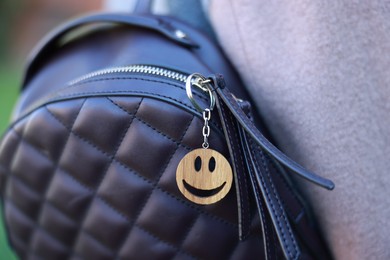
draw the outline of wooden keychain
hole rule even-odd
[[[215,150],[209,148],[208,138],[210,134],[210,129],[209,122],[211,118],[211,112],[215,104],[215,100],[211,88],[205,84],[208,80],[200,74],[195,73],[190,75],[187,79],[186,86],[187,94],[195,108],[203,114],[204,125],[202,132],[204,140],[201,148],[196,149],[185,155],[178,165],[176,172],[176,179],[177,185],[182,194],[189,200],[195,203],[204,205],[216,203],[227,195],[232,185],[233,178],[231,166],[225,157]],[[192,87],[193,85],[209,93],[210,97],[210,108],[201,109],[192,96]]]

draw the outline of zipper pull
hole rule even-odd
[[[211,120],[211,114],[215,104],[215,99],[212,90],[209,86],[209,81],[201,75],[196,73],[189,76],[186,81],[186,87],[187,95],[191,102],[198,111],[202,112],[204,123],[202,130],[203,140],[202,148],[196,149],[185,155],[179,163],[176,172],[176,182],[179,189],[185,198],[195,203],[203,205],[212,204],[218,202],[226,196],[230,190],[233,182],[232,169],[227,159],[221,154],[213,149],[209,149],[209,144],[208,140],[210,133],[209,121]],[[210,98],[210,104],[208,108],[202,109],[195,100],[192,95],[192,87],[195,86],[208,93]]]
[[[233,167],[233,173],[236,189],[237,207],[238,213],[239,239],[242,240],[250,233],[251,218],[249,200],[249,196],[246,178],[247,178],[244,165],[238,165],[238,163],[243,161],[236,158],[244,158],[239,144],[235,143],[239,140],[236,129],[230,132],[226,131],[226,127],[223,128],[226,138],[230,156],[230,160]],[[186,86],[187,95],[194,107],[202,114],[202,109],[192,96],[192,85],[207,93],[209,97],[211,111],[215,107],[216,98],[214,86],[216,86],[211,79],[207,79],[201,74],[196,73],[187,77]],[[230,119],[220,116],[221,121],[224,126]],[[230,133],[235,134],[235,137],[230,137]],[[234,123],[232,119],[230,123]],[[222,80],[220,84],[224,83]]]

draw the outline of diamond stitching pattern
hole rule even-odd
[[[46,204],[48,204],[55,208],[65,216],[65,214],[53,204],[48,201],[43,202]],[[21,212],[23,212],[23,211],[19,209],[19,208],[12,200],[8,200],[13,206]],[[103,244],[98,241],[92,235],[88,235],[93,239],[97,241],[96,242],[103,246],[105,245]],[[20,177],[14,175],[10,176],[15,179],[17,179],[22,183],[24,182],[18,178]],[[36,252],[32,251],[31,253],[35,255],[39,255],[38,252]],[[52,237],[57,240],[56,237],[55,237],[49,233],[45,232]],[[32,189],[26,184],[24,184],[27,189]],[[27,245],[23,246],[27,248]],[[73,177],[69,175],[72,179]],[[29,220],[32,222],[33,222],[33,220]],[[85,232],[84,230],[84,232],[88,234],[88,232]],[[44,205],[43,203],[42,207]],[[37,226],[38,228],[40,227],[38,226]]]
[[[80,107],[77,114],[76,115],[73,120],[72,123],[71,129],[72,129],[74,124],[77,119],[78,116],[81,111],[83,106],[85,103],[86,99],[84,99],[83,102]],[[34,248],[32,248],[34,239],[33,239],[36,232],[33,233],[35,234],[33,234],[28,242],[28,248],[34,252],[35,252]],[[51,185],[47,185],[45,190],[43,194],[45,195],[43,196],[45,199],[47,191],[50,186]],[[58,162],[59,161],[55,162],[55,168],[58,168]],[[68,135],[66,138],[66,140],[69,140],[70,135],[70,131]],[[65,148],[67,141],[65,141],[65,144],[61,150],[62,150]],[[39,211],[41,212],[42,208],[43,208],[43,204],[42,204]],[[50,178],[49,183],[51,182],[52,178]],[[40,214],[41,213],[38,213],[38,217]]]
[[[104,179],[109,168],[109,167],[112,163],[121,144],[123,139],[130,128],[133,122],[134,116],[130,121],[128,125],[123,133],[121,139],[120,137],[118,144],[117,142],[116,147],[112,156],[105,172],[101,178],[98,185],[97,184],[97,189],[99,189],[100,185]],[[87,214],[81,222],[81,227],[83,228],[79,230],[79,234],[84,229],[83,227]],[[135,110],[134,115],[136,114],[142,102],[142,99],[141,99],[138,104],[138,105]],[[90,206],[89,207],[85,212],[88,213]],[[75,243],[77,243],[77,238],[75,239]],[[78,237],[80,235],[75,236]],[[92,205],[92,203],[89,204]]]
[[[167,168],[179,147],[186,150],[193,148],[181,143],[188,130],[192,125],[193,116],[188,122],[185,130],[179,140],[171,137],[167,134],[147,122],[141,117],[137,116],[136,113],[131,113],[117,103],[114,98],[109,98],[110,102],[117,106],[124,112],[129,115],[133,114],[133,120],[129,125],[129,129],[134,119],[138,122],[157,133],[161,135],[174,144],[176,148],[170,152],[165,164],[157,178],[153,180],[146,178],[141,174],[135,171],[125,164],[118,160],[115,156],[104,151],[91,141],[84,138],[77,132],[73,131],[73,125],[77,119],[77,115],[70,129],[66,124],[62,124],[68,131],[69,136],[73,136],[105,156],[111,159],[101,180],[97,186],[93,186],[80,183],[79,179],[71,175],[58,164],[59,169],[69,177],[82,185],[87,190],[96,194],[91,199],[90,206],[95,199],[108,206],[117,213],[125,218],[129,225],[128,234],[124,236],[123,242],[118,245],[122,250],[118,250],[101,242],[97,237],[85,229],[84,225],[80,226],[79,236],[86,237],[93,240],[96,246],[100,246],[104,247],[111,252],[110,255],[114,256],[115,252],[122,252],[127,240],[134,230],[138,230],[171,247],[173,251],[171,258],[175,256],[194,258],[198,258],[198,256],[193,255],[183,248],[183,244],[188,236],[194,231],[194,227],[200,215],[209,219],[213,219],[223,225],[227,225],[235,229],[236,225],[207,212],[201,207],[195,206],[183,199],[159,186],[160,177],[164,175]],[[141,214],[150,201],[151,196],[157,192],[161,192],[165,196],[172,198],[179,203],[194,210],[195,216],[184,231],[178,244],[172,243],[156,235],[153,230],[144,227],[144,224],[141,225]],[[101,190],[97,188],[102,185],[110,167],[114,164],[123,169],[129,174],[133,176],[137,176],[144,182],[153,185],[149,196],[146,197],[145,202],[137,214],[136,218],[128,218],[127,214],[123,213],[120,208],[115,207],[100,194]],[[71,222],[77,224],[73,219],[69,218],[64,212],[51,202],[46,200],[41,206],[41,209],[48,206],[52,207]],[[73,250],[73,258],[78,258],[84,256],[77,250],[81,250],[76,238],[74,245],[70,246],[70,250]],[[41,152],[33,143],[29,143],[21,134],[20,140],[29,145],[39,153]],[[60,239],[52,237],[65,247],[69,248],[69,246]],[[45,235],[52,236],[48,231],[40,227]],[[20,244],[21,240],[17,238],[14,243]],[[38,252],[33,251],[29,253],[35,255],[39,255]],[[86,210],[85,216],[88,216],[90,210]],[[11,180],[19,177],[12,175]],[[6,201],[12,203],[10,199],[6,197]],[[229,255],[233,255],[235,246]],[[7,167],[2,166],[4,169],[0,171],[7,170]],[[83,111],[80,107],[79,114]],[[29,187],[32,192],[37,192]],[[0,166],[4,164],[0,160]],[[118,255],[118,257],[124,257],[124,255]],[[120,141],[118,147],[121,145],[122,141]],[[236,244],[239,244],[235,237]],[[138,108],[143,103],[140,102]],[[44,198],[47,192],[45,190]]]
[[[178,144],[173,152],[172,151],[165,165],[162,169],[153,185],[153,187],[156,187],[160,179],[169,163],[170,163],[173,156],[176,152],[179,146]],[[135,219],[135,223],[137,223],[139,217],[142,212],[142,211],[147,204],[150,198],[153,193],[153,189],[147,196],[145,201],[142,206],[140,211],[138,212],[136,217]],[[180,144],[180,142],[186,133],[187,130],[193,119],[193,116],[189,122],[188,122],[187,126],[188,126],[181,137],[179,142]],[[130,228],[126,237],[131,235],[132,229]],[[164,241],[165,243],[169,244],[168,242]]]
[[[154,130],[163,135],[169,139],[172,140],[172,139],[168,137],[161,132],[156,129],[153,128]],[[150,233],[145,230],[142,230],[149,234],[152,234]],[[189,126],[191,122],[190,120],[190,123],[187,125]],[[97,149],[99,149],[95,146],[93,146]],[[172,153],[172,157],[173,155],[175,153]],[[186,132],[184,132],[183,137],[185,133]],[[138,227],[141,229],[143,228]],[[178,144],[180,143],[179,141]]]
[[[150,234],[152,233],[150,233],[145,230],[144,230],[146,233]],[[35,252],[31,252],[35,254],[37,253]],[[14,175],[13,177],[15,177]],[[72,177],[71,175],[70,177]],[[92,236],[92,238],[93,238],[93,237]]]

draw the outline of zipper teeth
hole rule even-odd
[[[109,68],[100,70],[87,74],[69,82],[68,85],[73,85],[86,80],[99,76],[115,73],[141,73],[145,74],[161,76],[173,79],[182,82],[186,82],[187,75],[174,71],[159,67],[147,65],[132,65],[130,66],[125,66]]]

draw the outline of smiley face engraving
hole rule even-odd
[[[176,176],[176,181],[179,189],[184,196],[189,200],[195,203],[205,205],[214,203],[220,200],[227,195],[232,185],[233,178],[232,174],[232,170],[229,163],[223,155],[216,151],[211,149],[204,149],[200,148],[193,151],[184,156],[177,167]]]

